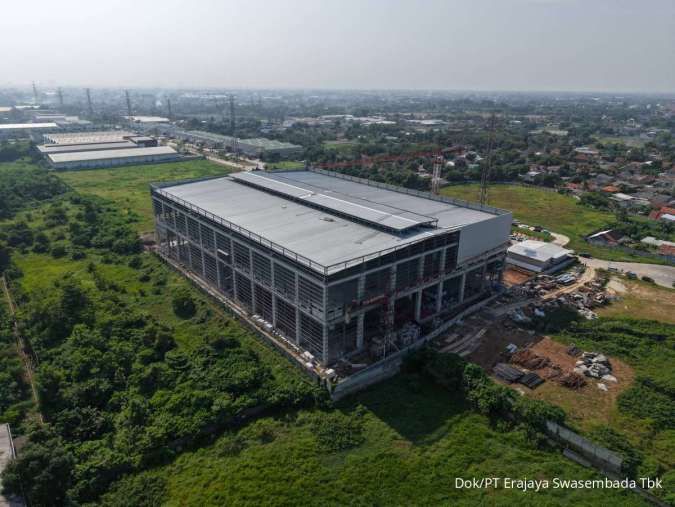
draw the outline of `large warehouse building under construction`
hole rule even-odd
[[[159,254],[195,275],[281,339],[310,354],[325,367],[347,356],[364,355],[376,360],[418,341],[458,314],[485,299],[501,280],[512,217],[505,211],[315,169],[279,172],[251,171],[213,179],[153,185],[152,192]]]

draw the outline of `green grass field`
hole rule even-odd
[[[266,170],[281,170],[298,169],[302,169],[305,167],[305,163],[302,161],[291,160],[287,160],[266,164]]]
[[[109,199],[119,206],[122,211],[137,213],[141,218],[137,225],[137,229],[141,233],[153,231],[153,224],[151,200],[149,194],[149,184],[153,182],[171,181],[220,175],[228,172],[226,167],[204,160],[191,160],[189,161],[159,164],[130,166],[108,169],[99,169],[83,171],[62,172],[57,175],[79,192],[93,194]]]
[[[578,204],[577,200],[569,196],[533,187],[500,184],[489,187],[489,205],[512,211],[515,218],[529,225],[538,225],[557,233],[563,234],[571,238],[568,247],[578,252],[587,252],[596,257],[615,261],[656,262],[655,260],[630,255],[616,250],[590,245],[583,240],[584,236],[603,227],[614,220],[614,214],[604,211],[594,210]],[[476,183],[465,185],[455,185],[444,187],[441,191],[443,195],[475,202],[479,201],[479,187]]]

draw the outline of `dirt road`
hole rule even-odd
[[[661,286],[673,289],[675,281],[675,267],[669,266],[650,264],[626,262],[617,262],[598,259],[589,259],[580,257],[579,260],[589,268],[600,269],[615,269],[624,272],[633,272],[639,277],[647,276],[653,279],[655,283]]]

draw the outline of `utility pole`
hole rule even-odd
[[[88,109],[90,117],[93,117],[94,114],[92,102],[90,90],[88,87],[86,90],[86,94],[88,106]]]
[[[34,97],[34,102],[36,106],[39,102],[38,97],[38,93],[35,82],[33,80],[32,84],[32,88]]]
[[[493,112],[490,119],[487,158],[486,164],[482,171],[481,175],[480,198],[480,202],[481,206],[486,206],[488,199],[488,188],[492,162],[492,154],[494,142],[495,130],[495,115]]]
[[[60,86],[57,90],[57,94],[58,94],[60,108],[63,109],[64,105],[63,93],[61,88]]]
[[[130,95],[128,90],[125,90],[126,102],[127,105],[128,119],[130,122],[133,121],[133,117],[132,110]]]

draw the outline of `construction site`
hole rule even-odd
[[[474,204],[316,169],[272,172],[252,171],[213,179],[152,185],[152,193],[159,255],[217,295],[284,348],[307,368],[326,377],[345,377],[422,342],[459,315],[493,296],[500,288],[512,218],[510,212],[478,204]]]

